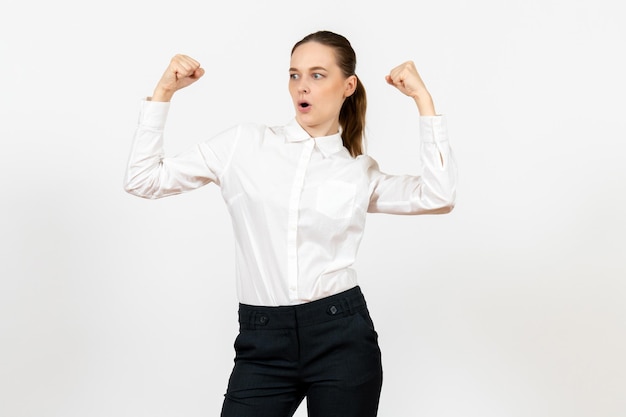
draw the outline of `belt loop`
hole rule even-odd
[[[353,313],[352,306],[348,297],[345,297],[341,300],[345,311],[346,309],[351,316]]]
[[[256,329],[256,317],[258,313],[257,311],[251,311],[249,318],[249,322],[251,330],[252,329]]]

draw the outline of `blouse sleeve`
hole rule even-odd
[[[145,100],[141,102],[141,108],[138,125],[136,129],[124,178],[124,188],[128,193],[144,198],[155,199],[177,194],[196,189],[211,182],[220,185],[220,179],[231,157],[238,138],[238,128],[228,130],[205,142],[198,144],[189,150],[171,157],[166,157],[164,150],[164,129],[170,102],[153,102]]]
[[[457,166],[448,139],[448,134],[444,116],[421,116],[420,121],[420,154],[422,166],[422,175],[390,175],[380,171],[377,163],[373,159],[370,168],[370,185],[371,191],[368,212],[375,213],[402,214],[410,215],[423,214],[441,214],[450,212],[454,208],[456,196]]]

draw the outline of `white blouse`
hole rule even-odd
[[[140,197],[155,199],[196,189],[210,182],[218,185],[231,216],[236,246],[236,282],[239,301],[245,304],[271,306],[299,304],[342,292],[357,285],[356,271],[352,268],[364,230],[366,213],[417,214],[447,213],[454,207],[457,169],[448,141],[444,116],[420,117],[420,152],[423,171],[419,176],[386,174],[380,171],[375,160],[365,154],[354,158],[343,145],[340,134],[313,138],[294,120],[284,126],[272,127],[253,124],[242,124],[229,129],[181,154],[166,158],[163,149],[164,128],[170,104],[143,100],[123,186],[127,192]]]

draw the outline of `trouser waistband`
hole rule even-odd
[[[366,308],[366,302],[359,286],[353,288],[337,294],[307,303],[291,306],[268,307],[239,304],[239,319],[240,329],[289,329],[311,325],[341,318],[347,315],[351,315],[360,310]]]

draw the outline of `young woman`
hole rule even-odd
[[[125,178],[125,191],[144,198],[158,198],[192,190],[211,182],[219,186],[231,216],[236,242],[236,274],[240,331],[235,343],[235,364],[226,391],[222,417],[290,417],[306,396],[310,417],[363,417],[376,416],[382,381],[382,368],[377,336],[353,267],[368,212],[399,214],[433,214],[451,212],[455,202],[456,170],[443,117],[436,115],[431,96],[411,61],[395,67],[386,77],[387,82],[415,101],[419,111],[422,175],[388,175],[380,171],[376,162],[362,151],[366,104],[366,92],[355,72],[356,56],[348,40],[339,34],[321,30],[305,37],[292,48],[289,72],[289,89],[296,116],[284,126],[237,125],[175,157],[163,157],[163,133],[170,100],[175,92],[197,81],[205,73],[198,62],[185,55],[174,56],[150,98],[143,101]]]

